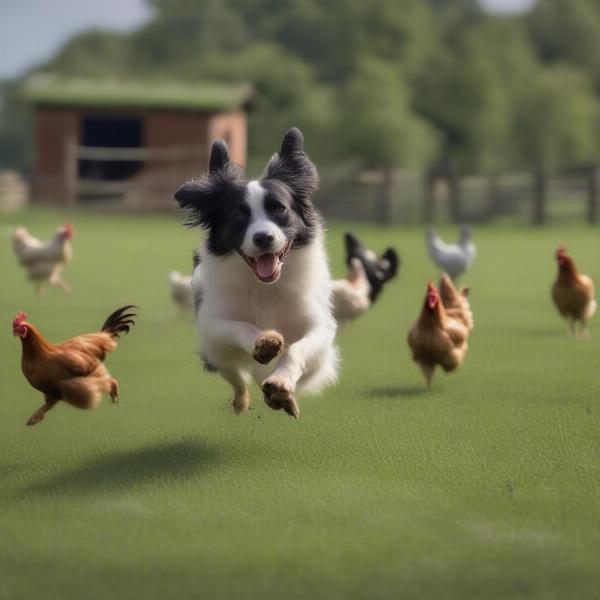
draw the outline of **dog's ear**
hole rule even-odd
[[[281,156],[288,157],[303,153],[304,140],[302,132],[298,128],[294,127],[287,131],[282,142],[280,153]]]
[[[241,167],[230,160],[226,144],[222,140],[218,140],[213,143],[209,161],[209,173],[196,180],[191,180],[182,185],[174,194],[174,198],[181,208],[185,209],[189,215],[185,225],[190,227],[207,226],[220,208],[220,200],[228,190],[243,183],[243,171]]]
[[[213,142],[209,160],[209,173],[213,174],[225,168],[231,161],[227,144],[224,140],[218,139]]]
[[[314,192],[318,189],[319,179],[317,169],[304,151],[304,138],[299,128],[291,128],[285,135],[279,152],[274,155],[267,164],[263,178],[278,180],[286,184],[291,191],[294,199],[303,204],[307,203]]]

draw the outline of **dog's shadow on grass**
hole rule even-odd
[[[161,480],[166,483],[173,480],[190,479],[197,479],[209,468],[220,461],[221,454],[219,450],[194,439],[188,439],[179,441],[158,443],[133,450],[118,452],[94,458],[80,466],[60,473],[46,480],[32,484],[19,491],[20,496],[28,497],[33,494],[46,495],[89,495],[119,491],[149,482]]]
[[[428,391],[425,386],[413,385],[415,386],[389,386],[372,388],[364,390],[364,394],[369,397],[390,399],[391,398],[411,398],[423,395]]]

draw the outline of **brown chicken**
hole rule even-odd
[[[440,280],[439,290],[441,299],[448,316],[458,319],[463,323],[471,330],[474,328],[474,321],[473,316],[468,298],[469,290],[468,286],[462,286],[458,291],[451,278],[446,273],[442,273]]]
[[[421,314],[409,332],[407,341],[412,351],[413,358],[419,365],[426,379],[428,388],[430,388],[433,374],[436,366],[440,366],[447,372],[453,371],[461,365],[463,361],[468,348],[467,342],[469,330],[467,326],[458,319],[448,316],[435,285],[430,280]]]
[[[594,315],[598,304],[595,299],[594,286],[590,277],[579,273],[571,257],[566,254],[566,247],[560,246],[556,251],[556,258],[558,265],[558,276],[552,288],[552,295],[555,305],[562,316],[568,321],[571,332],[576,334],[576,321],[581,322],[582,332],[586,332],[588,320]]]
[[[118,335],[129,331],[134,322],[135,312],[127,312],[136,307],[129,305],[117,310],[108,317],[100,332],[82,335],[57,344],[50,343],[41,334],[36,327],[27,321],[27,315],[20,311],[13,321],[13,334],[21,339],[22,347],[22,370],[26,378],[33,387],[45,395],[45,403],[28,420],[27,425],[34,425],[42,421],[45,415],[58,401],[63,400],[75,407],[82,409],[95,408],[99,403],[103,393],[110,395],[112,403],[119,401],[119,388],[117,380],[112,378],[103,362],[107,354],[116,348]]]

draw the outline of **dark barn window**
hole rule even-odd
[[[139,148],[143,146],[143,133],[142,120],[138,118],[83,117],[81,124],[81,145],[85,147],[108,148]],[[136,160],[80,159],[78,165],[79,178],[100,181],[115,181],[128,179],[138,172],[144,163]]]

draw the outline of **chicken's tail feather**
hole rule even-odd
[[[121,333],[128,333],[131,327],[135,324],[134,318],[138,316],[136,312],[127,312],[131,309],[137,309],[138,307],[134,305],[126,305],[113,312],[106,320],[101,331],[108,333],[114,338],[118,338]]]
[[[386,260],[388,263],[385,274],[385,281],[388,281],[396,276],[397,272],[401,265],[401,259],[394,248],[390,247],[383,252],[382,259]]]

